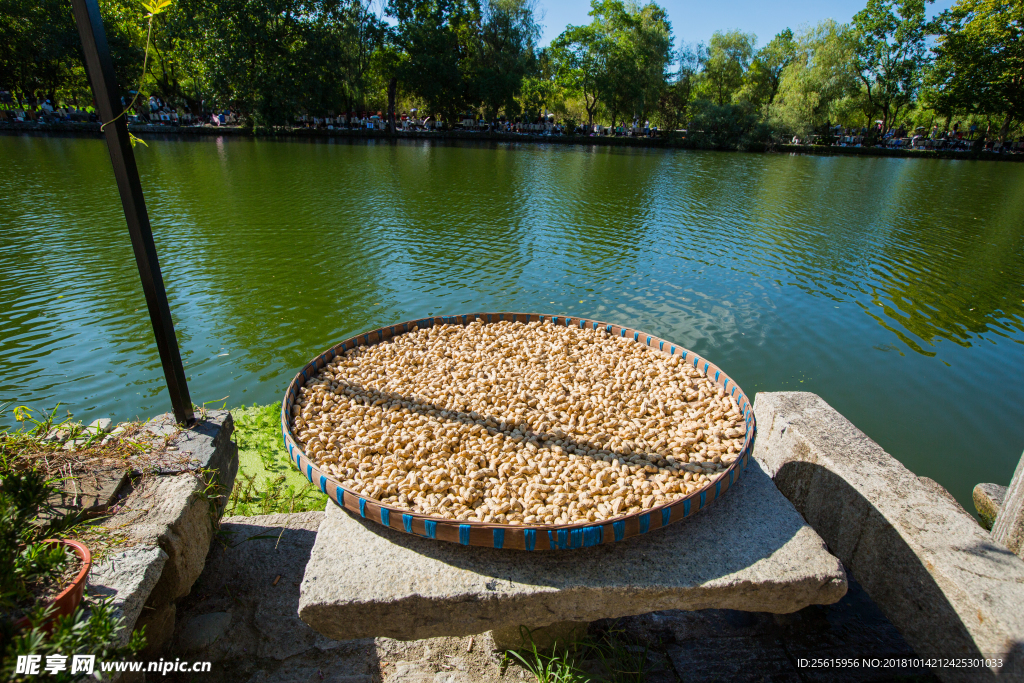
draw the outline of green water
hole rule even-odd
[[[578,315],[632,326],[679,343],[721,365],[747,393],[798,389],[818,393],[915,472],[938,480],[969,508],[971,487],[981,481],[1008,483],[1024,442],[1024,165],[988,162],[763,155],[548,146],[210,139],[201,141],[156,140],[136,151],[194,401],[226,398],[228,406],[277,401],[297,369],[318,352],[355,333],[424,315],[506,310]],[[80,418],[146,416],[170,409],[106,148],[100,139],[0,136],[0,398],[45,408],[61,400]]]

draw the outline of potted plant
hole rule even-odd
[[[57,496],[60,479],[51,477],[37,467],[40,453],[52,456],[57,446],[43,440],[52,425],[52,419],[45,419],[27,431],[0,430],[0,676],[10,680],[30,680],[32,676],[21,676],[14,666],[19,655],[36,655],[45,660],[50,655],[69,657],[75,654],[122,656],[136,652],[145,642],[137,633],[127,646],[119,646],[117,632],[121,623],[109,602],[83,599],[92,558],[89,548],[79,541],[70,539],[81,520],[77,514],[59,514],[48,502]],[[76,680],[83,677],[65,671],[52,680]]]

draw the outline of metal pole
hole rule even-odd
[[[178,423],[191,424],[195,419],[164,286],[135,158],[131,147],[126,118],[122,116],[104,128],[106,139],[147,304],[175,417]],[[84,51],[86,69],[98,107],[101,121],[109,122],[122,111],[111,57],[98,5],[97,0],[71,0]]]

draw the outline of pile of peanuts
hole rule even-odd
[[[291,428],[309,458],[353,493],[382,502],[389,507],[446,519],[518,525],[565,524],[605,520],[659,506],[713,483],[739,455],[746,435],[741,412],[735,400],[689,364],[645,345],[598,330],[561,326],[546,322],[502,322],[485,324],[478,320],[467,325],[440,325],[411,331],[375,345],[351,349],[336,358],[301,388],[291,414]]]

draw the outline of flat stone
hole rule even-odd
[[[172,413],[166,413],[154,417],[148,421],[143,426],[143,431],[155,437],[163,437],[172,435],[178,432],[179,428]]]
[[[846,593],[846,576],[841,564],[825,550],[823,543],[753,461],[728,494],[689,519],[622,542],[566,551],[531,552],[462,546],[402,533],[351,515],[329,503],[302,581],[298,615],[318,632],[335,639],[381,636],[409,640],[438,636],[459,636],[524,625],[534,628],[561,621],[583,622],[665,609],[701,609],[714,607],[781,613],[793,612],[811,604],[831,604]]]
[[[186,429],[181,429],[175,424],[173,415],[169,413],[158,416],[146,423],[146,430],[157,436],[173,435],[164,448],[157,448],[152,455],[154,472],[162,475],[204,471],[210,473],[219,490],[218,514],[222,511],[232,488],[238,467],[238,457],[237,444],[231,440],[233,429],[233,418],[228,410],[206,411],[205,418],[197,415],[198,419],[194,425]]]
[[[169,555],[156,545],[132,547],[122,551],[108,554],[102,561],[93,565],[87,579],[87,592],[94,597],[112,597],[116,616],[124,617],[124,626],[119,635],[119,644],[126,643],[149,597],[160,578]]]
[[[1024,561],[996,542],[952,500],[921,480],[815,394],[798,392],[758,393],[755,404],[758,432],[754,453],[780,489],[820,535],[918,654],[1002,656],[1006,669],[1024,671]],[[947,668],[934,670],[943,681],[978,680],[978,671]]]
[[[982,483],[975,486],[973,493],[973,502],[985,528],[991,530],[995,520],[999,513],[1006,495],[1007,487],[989,483]]]
[[[231,623],[232,617],[230,612],[214,612],[191,618],[184,626],[178,640],[178,644],[181,650],[187,653],[196,652],[213,644],[226,633]]]
[[[126,470],[118,467],[101,468],[94,469],[90,468],[74,477],[66,480],[61,484],[63,493],[57,507],[68,510],[80,510],[86,512],[100,511],[104,510],[116,499],[118,491],[125,482],[128,474]]]

